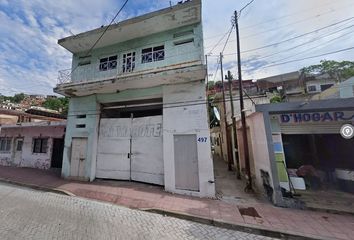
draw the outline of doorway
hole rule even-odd
[[[194,134],[189,134],[187,135],[174,135],[174,149],[175,171],[175,183],[176,189],[188,190],[193,191],[199,191],[199,176],[198,163],[197,142],[196,140],[198,135]]]
[[[64,139],[62,138],[54,138],[53,141],[53,149],[51,163],[51,168],[62,168],[62,164],[64,145]]]
[[[131,180],[156,184],[160,185],[164,184],[163,146],[162,143],[162,116],[156,116],[142,117],[134,118],[132,114],[130,118],[101,118],[100,125],[98,145],[97,164],[96,177],[101,178],[123,180]]]
[[[72,138],[72,144],[71,161],[70,176],[74,178],[83,179],[85,176],[85,169],[87,150],[87,138]]]
[[[15,138],[14,142],[15,144],[13,155],[13,162],[15,166],[21,166],[22,158],[22,154],[23,142],[25,140],[21,137],[19,138]]]

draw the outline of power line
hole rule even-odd
[[[281,41],[263,46],[252,49],[247,50],[240,52],[243,53],[252,52],[257,50],[264,49],[269,47],[276,46],[283,43],[297,39],[301,37],[306,36],[331,27],[335,26],[341,23],[346,22],[350,20],[354,19],[354,17],[350,17],[350,18],[345,19],[338,22],[333,23],[324,27],[316,29],[312,31],[289,38]],[[228,53],[223,55],[227,56],[230,55],[235,55],[235,53]],[[233,41],[235,41],[234,39]]]
[[[321,39],[332,35],[342,31],[353,27],[354,25],[351,25],[346,27],[335,31],[328,34],[323,34],[315,38],[297,45],[280,51],[264,56],[257,58],[257,60],[259,60],[270,57],[276,55],[277,55],[284,52],[288,52],[289,50],[293,50],[313,42]]]
[[[354,49],[354,45],[353,47],[351,47],[330,52],[325,53],[317,55],[307,57],[299,59],[297,59],[293,60],[280,63],[268,65],[263,67],[264,68],[265,68],[281,65],[294,62],[300,61],[308,59],[316,58],[319,57],[333,54],[341,52],[348,51]]]
[[[304,13],[309,11],[313,12],[313,9],[311,9],[305,8],[305,9],[286,15],[282,16],[278,18],[274,18],[266,21],[264,21],[251,25],[240,28],[242,30],[250,28],[252,28],[269,23],[270,22],[274,22],[287,17],[294,16],[294,15],[298,16]],[[209,36],[208,36],[203,40],[215,38],[221,36],[225,34],[227,34],[227,31],[226,33]],[[332,1],[329,1],[330,4],[322,4],[322,6],[333,5],[334,5]],[[348,5],[345,5],[345,7],[348,6],[352,6],[352,4]],[[334,4],[338,5],[337,3]],[[317,16],[316,14],[315,18]]]
[[[252,0],[250,1],[243,7],[239,10],[239,13],[238,20],[241,16],[242,11],[254,2],[256,0]]]
[[[118,11],[114,17],[111,21],[105,28],[101,35],[100,36],[95,42],[92,46],[87,52],[85,55],[86,55],[86,56],[90,54],[90,53],[93,49],[98,43],[102,38],[107,31],[108,29],[112,24],[115,20],[126,5],[129,0],[126,0],[122,6]],[[71,72],[71,74],[77,69],[79,65],[77,65]]]
[[[221,42],[227,35],[228,33],[230,35],[231,30],[232,32],[233,27],[234,26],[232,26],[229,31],[225,33],[222,37],[223,38],[219,38],[221,39],[212,47],[212,50],[210,50],[208,55],[211,55],[214,50]],[[207,48],[209,48],[208,46]]]
[[[286,60],[290,58],[293,58],[295,56],[302,55],[300,54],[306,53],[313,52],[313,50],[319,47],[324,47],[322,46],[329,45],[327,44],[333,42],[333,41],[346,36],[353,33],[353,31],[351,31],[346,33],[345,33],[339,36],[329,40],[325,42],[320,45],[315,46],[309,49],[306,49],[302,51],[295,53],[297,54],[292,54],[291,56],[284,58],[281,59],[271,63],[275,63],[280,62]]]
[[[243,51],[241,53],[253,52],[254,51],[266,48],[278,45],[301,37],[306,36],[331,27],[335,26],[341,23],[346,22],[354,18],[354,17],[352,17],[343,20],[326,26],[300,35],[274,43],[256,48]],[[252,36],[255,36],[269,31],[263,31],[265,32],[261,32],[253,34]],[[213,47],[215,50],[216,46],[220,45],[221,40]],[[226,56],[229,55],[233,55],[236,53],[228,53],[224,55]],[[205,49],[212,48],[209,46],[207,47],[205,47]],[[229,42],[233,42],[237,40],[232,40]],[[250,34],[249,36],[251,36]],[[224,36],[225,38],[225,35]]]
[[[336,10],[332,10],[313,16],[296,21],[280,26],[274,27],[276,28],[267,29],[263,31],[255,33],[241,37],[241,39],[248,39],[248,38],[257,36],[265,33],[269,33],[270,32],[279,30],[279,29],[300,23],[305,22],[309,20],[318,18],[324,16],[324,15],[336,12]]]
[[[271,22],[275,22],[284,18],[290,17],[295,15],[298,16],[304,13],[309,12],[313,12],[313,9],[308,8],[304,8],[304,9],[285,15],[281,16],[277,18],[273,18],[266,21],[259,22],[251,25],[246,26],[241,28],[241,30],[257,27],[258,27],[261,25],[263,25]],[[327,4],[325,4],[321,3],[321,6],[338,5],[338,3],[333,1],[328,1]],[[352,6],[352,2],[350,5],[345,5],[348,6]]]
[[[279,45],[280,44],[305,36],[310,34],[315,33],[324,29],[326,29],[337,25],[343,22],[350,21],[348,20],[354,19],[354,17],[349,17],[351,18],[347,18],[338,22],[333,23],[324,27],[316,29],[312,31],[289,38],[275,43],[270,44],[255,48],[243,51],[242,53],[245,53],[254,51],[270,47]]]

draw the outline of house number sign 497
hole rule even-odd
[[[199,142],[207,142],[207,137],[200,137],[196,140]]]

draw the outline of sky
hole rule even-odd
[[[241,41],[241,58],[243,79],[255,79],[298,70],[306,66],[319,63],[320,59],[354,61],[354,49],[320,57],[308,58],[315,56],[348,48],[354,47],[354,0],[286,0],[256,0],[242,11],[239,23]],[[56,43],[58,39],[96,28],[109,23],[123,3],[123,0],[63,0],[59,1],[49,0],[0,0],[0,93],[4,95],[11,95],[21,92],[35,94],[53,94],[52,88],[57,84],[58,70],[71,68],[71,54]],[[225,45],[223,63],[225,72],[229,69],[236,77],[237,73],[236,48],[236,35],[233,29],[227,42],[227,34],[231,27],[231,21],[235,10],[239,10],[251,0],[203,0],[203,25],[205,54],[208,54],[208,67],[209,79],[217,81],[221,78],[218,66],[218,56]],[[130,0],[118,17],[118,21],[170,6],[170,0]],[[177,4],[175,0],[171,4]]]

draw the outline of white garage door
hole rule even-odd
[[[96,178],[104,178],[124,180],[132,180],[163,185],[164,183],[164,174],[162,150],[162,116],[150,116],[152,117],[132,118],[134,119],[122,118],[101,119],[98,146]]]

